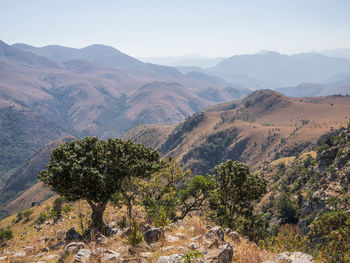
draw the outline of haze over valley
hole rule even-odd
[[[162,263],[191,262],[220,263],[335,263],[350,262],[350,71],[350,3],[344,0],[246,1],[162,1],[76,0],[49,1],[4,0],[0,13],[0,262],[143,262]]]

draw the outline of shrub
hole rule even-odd
[[[350,262],[350,213],[345,212],[341,211],[334,211],[323,214],[319,219],[314,221],[311,225],[311,230],[309,236],[312,241],[321,252],[323,258],[328,262]]]
[[[133,219],[131,226],[130,225],[131,230],[131,234],[127,237],[127,243],[133,246],[135,246],[139,244],[143,241],[143,236],[141,231],[140,230],[140,224],[134,220]]]
[[[0,243],[6,242],[6,241],[11,239],[13,238],[13,234],[12,230],[8,229],[7,230],[1,229],[0,230]]]
[[[32,209],[28,209],[24,211],[23,210],[22,215],[25,219],[25,221],[29,221],[30,217],[33,213],[33,210]]]

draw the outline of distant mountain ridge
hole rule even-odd
[[[0,173],[0,183],[10,172],[21,164],[32,154],[49,141],[68,135],[78,136],[95,135],[104,138],[120,136],[140,123],[155,123],[168,124],[175,123],[212,104],[242,97],[251,92],[241,87],[237,87],[208,76],[196,77],[186,75],[171,67],[143,63],[113,48],[100,45],[94,45],[81,49],[53,46],[38,48],[22,44],[9,45],[0,41],[0,121],[1,145],[4,150],[1,156]],[[6,146],[14,150],[8,151]],[[213,97],[213,92],[218,95]]]
[[[241,74],[253,79],[260,80],[264,82],[271,83],[271,88],[297,85],[306,82],[323,82],[337,74],[346,73],[350,73],[350,59],[329,57],[318,54],[298,54],[289,56],[277,53],[278,52],[265,52],[261,54],[241,55],[233,56],[222,61],[216,66],[208,70],[209,71],[224,78],[234,80],[235,76]]]

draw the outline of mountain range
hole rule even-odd
[[[94,45],[81,49],[53,46],[37,48],[22,44],[9,45],[0,41],[0,101],[1,145],[4,150],[1,154],[0,181],[8,177],[11,170],[17,167],[48,142],[63,136],[72,135],[78,137],[89,135],[95,135],[103,138],[119,136],[140,123],[176,123],[212,104],[242,97],[248,94],[250,90],[206,76],[192,77],[181,73],[174,68],[144,63],[111,47]],[[212,99],[210,93],[218,94]]]

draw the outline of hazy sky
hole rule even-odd
[[[172,56],[190,53],[197,53],[212,57],[246,53],[253,53],[263,50],[273,50],[287,54],[335,48],[350,48],[350,0],[123,0],[0,0],[0,39],[11,44],[18,42],[39,46],[54,44],[76,47],[82,47],[95,43],[110,45],[130,55],[138,57],[157,56]]]

